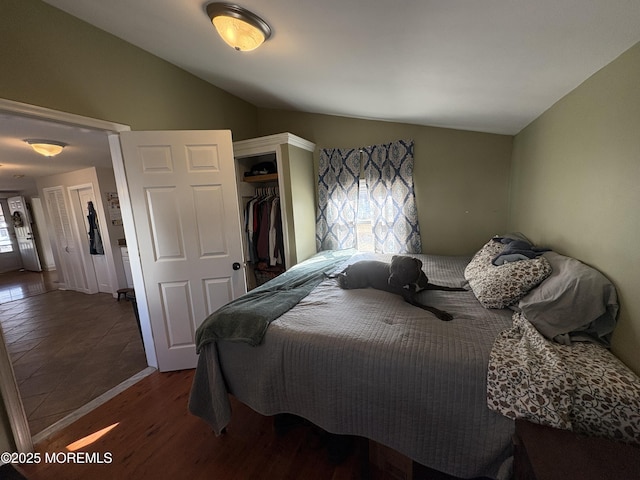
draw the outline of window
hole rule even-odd
[[[370,206],[368,189],[366,184],[366,180],[360,178],[359,183],[358,202],[356,224],[356,237],[357,249],[360,251],[374,252],[374,247],[372,227],[372,218]]]
[[[11,237],[9,233],[9,224],[5,221],[4,206],[0,205],[3,208],[0,208],[0,253],[9,253],[14,251],[12,242]]]
[[[382,253],[418,253],[422,251],[415,200],[413,176],[413,140],[399,140],[388,144],[346,149],[321,149],[320,154],[318,181],[318,212],[316,224],[316,242],[318,250],[331,250],[356,247],[360,250]],[[367,193],[367,185],[374,188]],[[361,176],[367,180],[360,180]]]

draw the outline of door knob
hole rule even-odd
[[[233,270],[239,270],[241,268],[241,264],[237,262],[234,262],[232,266]]]

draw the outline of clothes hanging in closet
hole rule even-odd
[[[280,209],[280,200],[276,188],[265,188],[256,190],[256,195],[247,202],[245,213],[245,228],[247,239],[249,261],[255,264],[265,263],[269,266],[284,265],[284,246],[282,230],[282,221]]]

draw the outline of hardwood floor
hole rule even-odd
[[[311,427],[297,427],[282,436],[275,435],[272,418],[259,415],[232,398],[233,419],[225,434],[217,438],[203,420],[193,416],[186,409],[193,376],[193,370],[166,373],[155,372],[53,436],[35,446],[43,460],[38,464],[24,464],[17,467],[29,480],[68,479],[191,479],[300,479],[337,480],[365,478],[369,476],[365,441],[357,442],[355,452],[339,466],[332,465]],[[97,454],[94,460],[111,458],[111,463],[45,463],[45,454],[56,454],[56,458],[64,459],[75,443],[110,426],[111,430],[78,450]]]

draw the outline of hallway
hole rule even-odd
[[[55,273],[14,272],[0,275],[0,321],[31,430],[33,436],[108,390],[146,368],[147,364],[132,304],[124,300],[118,301],[108,294],[87,295],[79,292],[57,290]]]

